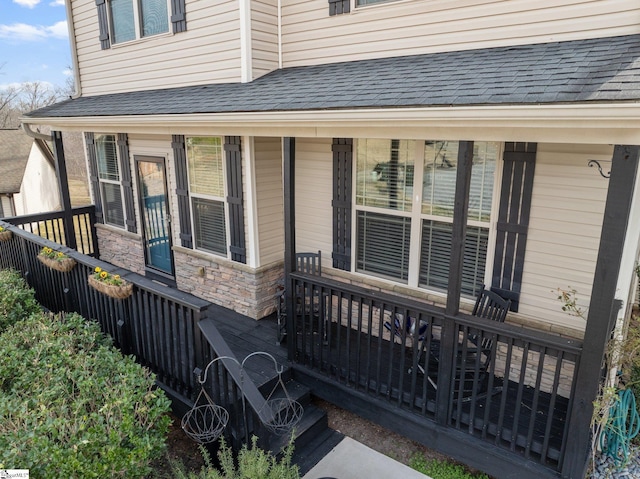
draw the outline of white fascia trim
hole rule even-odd
[[[250,0],[239,0],[240,43],[241,63],[241,82],[246,83],[252,81],[252,40],[251,17],[251,5]]]
[[[259,234],[257,205],[257,193],[255,167],[255,150],[253,137],[244,136],[242,139],[242,145],[243,173],[245,185],[245,212],[247,224],[247,245],[248,253],[247,258],[249,267],[256,268],[260,266]]]
[[[27,124],[41,124],[68,130],[115,129],[131,133],[152,131],[159,134],[197,134],[199,130],[211,134],[212,128],[219,134],[262,136],[335,137],[340,136],[389,138],[391,134],[397,138],[438,138],[495,141],[575,142],[597,144],[640,144],[640,103],[600,103],[571,105],[523,105],[380,109],[328,110],[223,113],[219,114],[187,114],[173,115],[24,118],[20,119]]]
[[[74,23],[73,9],[70,0],[66,0],[65,5],[68,30],[71,54],[73,72],[75,88],[75,92],[73,93],[72,98],[77,98],[81,96],[81,88],[79,66],[77,51],[77,47]]]

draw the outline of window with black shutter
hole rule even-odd
[[[85,138],[90,171],[90,181],[92,186],[96,208],[96,219],[100,222],[125,229],[128,219],[131,219],[128,229],[135,231],[132,192],[126,194],[132,195],[130,200],[125,200],[125,191],[131,189],[131,176],[128,155],[128,149],[126,145],[126,135],[120,137],[125,145],[119,150],[117,136],[113,134],[102,134],[86,133]],[[122,186],[123,174],[129,178],[128,186]],[[126,154],[126,158],[121,158],[121,154]],[[127,201],[131,202],[126,206]]]
[[[169,13],[166,0],[96,0],[100,39],[102,49],[108,49],[113,44],[121,43],[169,32],[169,24],[171,24],[173,33],[186,32],[186,21],[185,0],[171,0]]]
[[[246,252],[244,222],[241,144],[241,137],[186,137],[179,135],[173,135],[173,147],[176,170],[176,190],[180,220],[180,235],[182,246],[226,257],[238,262],[246,263]]]

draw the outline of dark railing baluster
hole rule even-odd
[[[42,237],[61,245],[67,246],[76,243],[78,252],[91,256],[98,257],[97,244],[97,235],[95,227],[95,207],[92,205],[79,208],[73,208],[71,212],[73,220],[78,228],[76,241],[72,241],[64,236],[64,211],[58,211],[13,217],[3,219],[3,221],[19,227],[24,230]]]

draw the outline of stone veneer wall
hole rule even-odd
[[[284,271],[283,263],[279,262],[255,269],[248,266],[181,247],[174,247],[177,286],[181,290],[230,309],[254,319],[260,319],[275,311],[275,301],[276,287],[283,277]]]
[[[144,274],[145,267],[144,260],[144,253],[141,236],[122,230],[112,227],[98,224],[96,225],[100,255],[100,259],[139,274]]]
[[[174,253],[177,288],[211,302],[228,308],[254,319],[261,319],[275,311],[276,286],[283,281],[284,267],[282,262],[255,269],[242,264],[194,251],[186,248],[174,246]],[[103,225],[97,225],[100,259],[142,275],[145,273],[144,254],[141,236]]]

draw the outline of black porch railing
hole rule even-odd
[[[13,217],[5,218],[3,220],[24,230],[61,245],[68,246],[84,254],[95,257],[99,257],[97,237],[95,227],[95,205],[71,209],[69,216],[63,211],[58,211]],[[74,241],[69,241],[65,226],[70,217],[73,226],[75,237]]]
[[[289,332],[295,340],[293,348],[294,361],[350,389],[415,414],[434,425],[470,435],[556,471],[560,471],[568,438],[566,419],[572,406],[574,377],[581,354],[581,344],[576,341],[464,314],[448,317],[442,309],[394,296],[367,290],[318,276],[292,272],[291,277],[296,314],[290,316]],[[443,330],[452,331],[450,344],[446,345]],[[404,328],[407,317],[415,327]]]
[[[12,231],[13,237],[7,241],[0,241],[0,268],[19,270],[35,292],[37,300],[50,311],[76,312],[99,323],[103,331],[112,337],[116,346],[126,354],[133,354],[138,361],[155,373],[159,384],[171,397],[177,413],[183,414],[193,406],[201,387],[195,372],[204,369],[209,362],[220,356],[235,357],[211,320],[207,318],[210,303],[183,292],[161,285],[146,278],[54,243],[21,228],[0,222],[2,226]],[[230,417],[225,434],[235,448],[249,441],[252,434],[258,434],[263,443],[269,440],[261,426],[270,416],[270,409],[264,407],[264,399],[250,378],[243,376],[233,362],[219,362],[211,369],[204,387],[215,402],[228,410]],[[113,299],[98,292],[89,286],[87,280],[97,266],[133,284],[133,294],[125,299]],[[44,246],[62,251],[78,263],[70,272],[61,272],[50,269],[35,258]],[[42,221],[30,217],[27,221],[11,218],[20,225]]]

